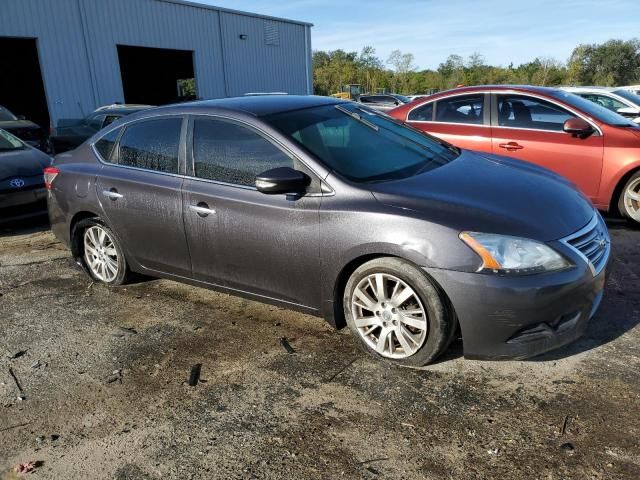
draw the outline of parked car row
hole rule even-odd
[[[568,91],[600,105],[608,109],[634,121],[640,124],[640,96],[627,89],[621,88],[595,87],[562,87],[563,90]]]
[[[15,115],[8,109],[0,105],[0,128],[12,134],[24,142],[47,153],[60,153],[75,148],[98,131],[123,116],[151,107],[147,105],[125,104],[114,104],[98,108],[85,118],[75,119],[60,119],[55,127],[51,127],[49,133],[42,127],[22,116]]]
[[[640,129],[637,124],[602,106],[567,91],[542,87],[510,86],[481,86],[461,88],[436,94],[400,107],[387,113],[422,131],[436,136],[459,147],[523,160],[552,170],[573,182],[593,203],[598,209],[619,213],[636,224],[640,224]]]
[[[405,365],[424,365],[440,355],[460,330],[465,356],[479,358],[523,358],[566,344],[581,334],[600,303],[611,245],[605,223],[588,199],[564,178],[536,165],[490,153],[495,142],[497,154],[522,146],[541,155],[550,146],[542,135],[554,132],[569,164],[576,167],[579,156],[589,168],[602,158],[603,144],[617,137],[622,149],[628,127],[610,125],[626,120],[573,94],[511,88],[499,91],[485,88],[447,93],[402,107],[390,113],[426,130],[438,126],[440,135],[460,144],[473,135],[486,151],[473,152],[423,133],[361,103],[335,98],[279,95],[243,97],[162,107],[139,112],[113,122],[73,151],[58,155],[45,172],[51,228],[93,280],[115,286],[126,282],[133,272],[186,282],[314,314],[339,327],[346,323],[365,350],[377,357]],[[593,144],[588,155],[571,153],[582,142]],[[579,177],[598,199],[601,193],[587,176]]]

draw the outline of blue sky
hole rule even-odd
[[[482,53],[488,63],[502,65],[517,64],[532,60],[537,56],[555,58],[564,62],[577,44],[602,42],[611,38],[629,39],[640,35],[640,0],[534,0],[529,2],[500,0],[371,0],[359,1],[331,0],[195,0],[217,6],[312,22],[312,48],[327,50],[332,49],[359,50],[367,44],[376,48],[378,56],[385,60],[393,49],[414,53],[416,65],[422,68],[436,68],[450,53],[466,57],[475,52]]]

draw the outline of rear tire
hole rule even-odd
[[[423,271],[407,261],[392,257],[385,257],[369,261],[357,268],[347,282],[344,293],[343,303],[345,317],[348,325],[364,350],[379,359],[381,358],[396,364],[415,367],[425,365],[433,361],[442,353],[453,338],[456,326],[455,317],[447,306],[448,302],[441,291],[427,276]]]
[[[98,218],[83,219],[74,226],[74,234],[78,236],[80,248],[80,260],[86,272],[93,281],[112,286],[122,285],[130,279],[131,274],[122,248],[119,241],[113,231]]]
[[[640,171],[632,175],[627,182],[620,193],[618,201],[618,211],[632,226],[637,228],[640,227]]]

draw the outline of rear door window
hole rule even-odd
[[[471,94],[469,95],[462,95],[441,99],[436,102],[435,117],[434,122],[467,124],[484,124],[484,94]]]
[[[176,117],[141,121],[127,126],[119,142],[119,164],[127,166],[167,173],[178,174],[178,163],[180,139],[182,124],[182,118]]]

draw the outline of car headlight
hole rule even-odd
[[[462,232],[459,236],[471,249],[481,257],[483,263],[479,271],[513,274],[525,274],[538,273],[561,270],[572,265],[568,260],[547,245],[536,241],[518,237],[476,232]]]

